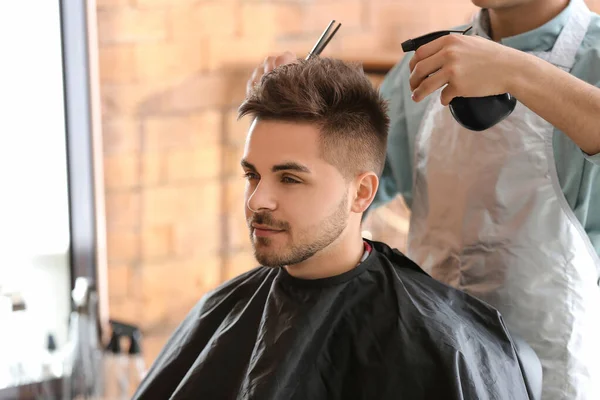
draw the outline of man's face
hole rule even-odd
[[[348,200],[348,187],[344,178],[337,168],[323,160],[319,154],[319,128],[309,124],[298,124],[274,121],[255,121],[248,134],[242,164],[246,178],[245,203],[245,212],[256,259],[261,265],[275,267],[297,264],[309,258],[335,241],[346,227],[350,211]]]

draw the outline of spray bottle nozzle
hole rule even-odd
[[[453,33],[467,34],[466,33],[473,28],[470,27],[463,31],[457,30],[448,30],[432,32],[413,39],[409,39],[402,43],[401,45],[404,52],[416,51],[420,47],[428,43],[441,37]]]

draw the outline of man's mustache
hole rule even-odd
[[[251,218],[248,219],[248,225],[251,226],[252,224],[263,225],[268,227],[274,230],[289,230],[290,227],[288,223],[283,221],[279,221],[272,217],[271,213],[266,213],[257,213],[253,214]]]

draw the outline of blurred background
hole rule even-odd
[[[0,133],[4,143],[0,148],[0,175],[3,187],[0,206],[0,398],[56,398],[30,385],[44,380],[40,376],[60,377],[67,368],[94,370],[81,360],[98,358],[94,349],[107,347],[116,326],[110,319],[134,326],[122,337],[139,340],[141,352],[130,351],[147,369],[173,331],[206,291],[255,266],[243,213],[243,187],[239,162],[249,122],[236,119],[236,111],[245,94],[246,82],[254,68],[267,57],[290,49],[303,58],[333,18],[343,25],[322,55],[361,62],[375,85],[379,85],[388,70],[403,57],[400,42],[418,35],[467,23],[477,9],[467,0],[51,0],[0,1],[0,42],[4,53],[0,65]],[[372,214],[365,225],[365,235],[404,249],[409,215],[400,199]],[[600,0],[586,0],[591,9],[600,12]],[[54,375],[47,371],[54,364],[62,365]],[[99,343],[94,342],[93,330],[100,331]]]

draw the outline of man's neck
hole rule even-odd
[[[494,41],[498,41],[504,38],[513,36],[527,32],[537,28],[543,25],[557,16],[569,4],[569,0],[534,0],[525,4],[511,7],[492,9],[488,9],[489,13],[491,30],[491,37]]]
[[[302,279],[318,279],[332,277],[342,274],[355,268],[359,263],[364,253],[364,243],[359,231],[357,235],[342,235],[335,241],[326,248],[320,251],[309,259],[301,263],[285,267],[287,272],[294,277]]]

